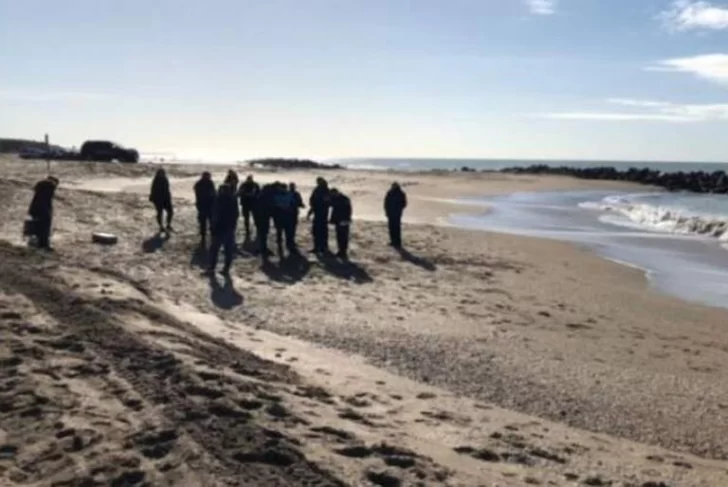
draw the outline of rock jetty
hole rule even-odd
[[[287,169],[291,170],[296,169],[344,169],[344,167],[338,164],[326,164],[310,160],[304,159],[269,158],[258,159],[247,161],[246,164],[251,167],[258,167],[272,169]]]
[[[502,169],[501,172],[516,174],[562,175],[583,179],[625,181],[665,188],[670,191],[686,191],[700,193],[728,194],[728,175],[723,171],[708,172],[704,171],[676,172],[665,172],[653,169],[632,167],[626,170],[620,170],[612,166],[590,167],[549,166],[541,164],[524,167],[515,167]]]

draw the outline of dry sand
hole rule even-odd
[[[650,291],[641,272],[607,262],[572,246],[551,241],[467,231],[444,226],[444,217],[455,211],[487,211],[453,204],[453,198],[501,192],[601,187],[606,183],[490,174],[397,174],[410,196],[403,256],[385,246],[387,233],[381,221],[381,197],[393,175],[340,171],[328,173],[330,181],[353,197],[355,216],[351,265],[313,259],[261,267],[259,260],[242,250],[230,281],[201,277],[204,256],[197,247],[191,187],[200,168],[170,167],[176,204],[175,233],[168,241],[153,238],[153,211],[146,199],[152,167],[58,163],[53,170],[62,180],[56,204],[54,255],[23,248],[20,231],[33,182],[44,174],[45,164],[0,160],[0,325],[6,339],[0,345],[0,485],[551,485],[728,486],[728,381],[722,371],[727,361],[726,311],[682,302]],[[317,173],[257,173],[259,180],[296,180],[306,194]],[[100,247],[90,243],[90,231],[112,231],[121,237],[117,247]],[[306,225],[300,225],[301,248],[311,245]]]

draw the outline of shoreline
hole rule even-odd
[[[649,226],[627,221],[623,224],[614,221],[614,212],[596,211],[584,208],[584,203],[597,200],[612,199],[618,194],[605,191],[583,191],[579,190],[514,194],[499,196],[483,197],[478,203],[490,206],[490,217],[484,218],[479,214],[461,212],[451,216],[452,223],[461,228],[560,241],[588,249],[600,258],[641,270],[650,288],[685,301],[726,309],[724,289],[728,282],[728,256],[719,239],[697,233],[689,234],[654,230]],[[625,198],[628,193],[620,192],[619,198]],[[607,214],[609,219],[601,218]]]
[[[643,274],[563,242],[433,225],[452,212],[453,205],[435,201],[462,195],[548,189],[616,187],[563,179],[488,175],[410,175],[401,179],[411,197],[403,235],[408,252],[399,254],[386,246],[386,225],[381,223],[381,198],[392,177],[358,172],[327,173],[333,183],[351,195],[355,208],[350,267],[311,257],[296,267],[274,261],[264,268],[255,257],[242,250],[229,283],[204,279],[200,274],[190,179],[197,170],[174,174],[176,234],[152,253],[140,247],[154,233],[153,210],[146,200],[149,175],[122,168],[63,168],[54,237],[58,255],[48,258],[20,249],[19,229],[32,182],[45,168],[25,169],[11,166],[0,181],[0,203],[6,216],[0,223],[0,238],[10,241],[8,269],[23,269],[24,280],[43,275],[74,297],[73,306],[103,306],[135,340],[153,342],[155,353],[193,354],[184,367],[229,375],[228,362],[217,363],[213,354],[195,356],[193,342],[225,339],[236,347],[297,370],[301,381],[325,389],[330,396],[300,398],[282,376],[272,386],[293,418],[306,419],[307,425],[265,415],[270,399],[256,399],[266,406],[248,420],[299,440],[304,456],[354,484],[383,469],[408,486],[415,469],[386,466],[376,445],[384,441],[418,453],[414,461],[432,483],[473,486],[474,478],[504,485],[523,485],[528,478],[559,483],[598,476],[618,484],[665,481],[668,485],[719,485],[728,479],[728,455],[724,440],[728,433],[728,380],[721,374],[728,357],[724,310],[688,303],[648,289]],[[5,307],[24,316],[31,305],[59,311],[28,287],[7,296]],[[261,181],[286,175],[307,192],[316,173],[254,173]],[[115,248],[100,248],[89,241],[90,232],[103,228],[121,237]],[[321,427],[345,430],[359,439],[347,439],[309,430]],[[206,385],[227,401],[236,396],[214,380]],[[335,452],[365,444],[359,459]],[[174,315],[177,321],[155,318],[148,305]],[[300,247],[310,245],[307,228],[301,225]],[[169,416],[162,418],[184,431],[190,427]],[[566,463],[537,456],[550,451]],[[111,370],[124,370],[124,360],[110,363]],[[92,190],[99,185],[115,186],[117,191]],[[437,477],[445,469],[452,473],[443,481]],[[137,373],[148,374],[145,359]],[[162,380],[154,386],[163,390],[170,385]],[[257,364],[265,374],[273,365]],[[206,466],[198,475],[214,475]],[[13,339],[33,340],[29,333]],[[30,293],[33,303],[19,300]]]

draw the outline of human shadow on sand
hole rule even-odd
[[[343,279],[352,281],[358,284],[373,283],[373,278],[364,268],[353,262],[341,260],[332,255],[326,255],[318,254],[317,259],[325,271],[334,276]]]
[[[165,244],[169,239],[169,235],[165,233],[158,233],[153,236],[147,239],[142,242],[142,249],[144,253],[153,253],[163,248]]]
[[[301,281],[309,272],[311,265],[309,261],[302,255],[292,254],[275,263],[268,260],[263,262],[261,269],[266,275],[270,279],[277,282],[287,283],[292,284]]]
[[[209,263],[209,250],[205,246],[201,245],[196,245],[191,256],[190,263],[191,267],[198,267],[202,269],[206,269]]]
[[[437,270],[437,268],[435,264],[429,260],[411,253],[411,252],[404,248],[400,247],[397,250],[403,260],[421,268],[428,271],[433,272]]]
[[[226,310],[230,310],[242,305],[244,300],[242,295],[238,293],[234,286],[234,285],[231,275],[223,275],[223,285],[221,286],[217,275],[213,273],[209,277],[209,282],[211,293],[211,300],[216,307]]]

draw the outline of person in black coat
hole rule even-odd
[[[330,254],[328,243],[328,232],[329,212],[331,205],[331,195],[326,180],[319,177],[317,180],[317,186],[312,192],[309,201],[309,210],[307,216],[309,219],[313,214],[312,230],[312,234],[314,242],[313,252],[317,254]]]
[[[156,211],[156,219],[161,233],[165,231],[170,232],[173,215],[173,207],[169,181],[167,177],[164,169],[159,169],[154,176],[151,187],[149,200],[154,204]],[[166,212],[166,229],[163,225],[163,212]]]
[[[239,180],[237,172],[234,170],[230,169],[227,174],[224,180],[224,183],[229,185],[233,191],[234,196],[237,192]]]
[[[53,201],[59,180],[52,176],[50,176],[45,179],[35,184],[34,193],[28,212],[30,217],[34,220],[33,227],[33,231],[37,240],[37,247],[43,249],[50,250],[50,238],[52,225],[53,209]]]
[[[289,237],[287,243],[289,252],[298,254],[298,250],[296,242],[296,236],[300,210],[306,208],[301,195],[297,190],[295,182],[291,182],[289,184],[288,191],[290,196],[288,212],[289,210]]]
[[[254,218],[256,229],[256,234],[258,241],[259,252],[263,260],[266,262],[271,254],[267,246],[270,227],[271,219],[275,217],[276,210],[275,205],[275,198],[277,190],[276,184],[272,183],[263,185],[254,204],[255,205]]]
[[[350,199],[335,188],[331,190],[331,216],[330,223],[335,226],[335,230],[338,249],[336,256],[344,260],[348,260],[348,252],[350,232],[353,211]]]
[[[226,183],[220,186],[214,203],[211,228],[212,238],[210,249],[209,272],[214,273],[217,266],[219,251],[222,246],[225,260],[224,264],[223,273],[228,274],[231,267],[235,252],[235,232],[239,215],[239,211],[235,193],[230,184]]]
[[[210,172],[204,171],[200,179],[195,183],[194,188],[199,229],[201,244],[205,245],[208,227],[211,222],[216,195],[216,190]]]
[[[255,206],[255,202],[260,191],[260,187],[257,182],[254,181],[252,176],[249,175],[246,179],[244,183],[240,185],[238,192],[238,196],[240,203],[245,229],[245,241],[248,242],[251,240],[250,231],[250,219],[254,212]]]
[[[401,188],[399,184],[395,182],[387,193],[384,200],[384,210],[388,221],[390,244],[393,247],[398,249],[402,247],[401,232],[402,215],[407,205],[407,198],[405,193]]]

